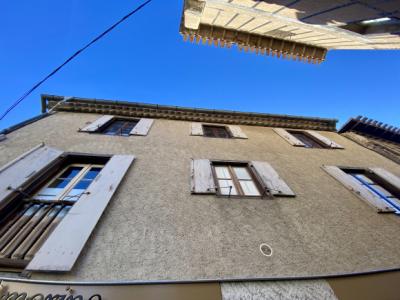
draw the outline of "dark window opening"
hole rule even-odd
[[[381,178],[373,173],[366,170],[360,169],[341,169],[346,173],[354,178],[361,184],[376,195],[387,203],[392,207],[399,211],[400,211],[400,191],[396,188],[392,186],[385,181]]]
[[[259,185],[252,172],[249,168],[247,164],[216,163],[213,163],[213,171],[215,180],[217,185],[218,194],[226,196],[261,196],[260,189]]]
[[[133,128],[137,125],[138,121],[136,120],[115,119],[112,120],[112,121],[107,124],[102,128],[101,128],[99,132],[108,135],[129,136]]]
[[[231,136],[226,127],[222,126],[217,126],[203,125],[203,128],[204,136],[208,137],[221,138],[231,138]]]
[[[23,191],[4,208],[0,212],[0,267],[19,269],[25,268],[36,253],[50,235],[55,228],[76,202],[84,195],[86,190],[96,178],[109,158],[105,157],[81,156],[68,155],[66,158],[44,174]]]
[[[299,140],[304,144],[306,148],[327,148],[326,146],[317,140],[306,133],[301,131],[288,131],[291,135],[295,137]]]

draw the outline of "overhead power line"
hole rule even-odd
[[[80,54],[95,43],[114,29],[123,22],[150,3],[153,0],[147,0],[115,23],[102,33],[96,37],[91,41],[83,47],[77,51],[60,65],[45,77],[28,90],[8,108],[0,117],[0,121],[4,119],[8,114],[28,96],[46,81],[55,74],[66,65]]]

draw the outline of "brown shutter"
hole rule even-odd
[[[191,164],[191,192],[197,194],[216,194],[215,184],[212,171],[211,164],[210,160],[206,159],[192,159]]]
[[[370,168],[369,170],[388,183],[392,186],[400,190],[400,177],[399,177],[388,171],[382,168]]]
[[[131,135],[135,135],[146,136],[148,133],[154,121],[153,119],[141,118],[140,120],[132,130],[130,133]]]
[[[23,154],[0,169],[0,209],[8,203],[8,198],[17,190],[29,182],[37,174],[45,169],[62,155],[63,151],[46,146],[41,144]]]
[[[91,184],[86,191],[54,230],[35,255],[30,263],[27,267],[27,270],[36,271],[70,271],[105,209],[134,159],[134,156],[128,155],[113,155],[95,180]]]
[[[204,135],[203,130],[202,124],[200,123],[191,123],[191,135],[198,136],[202,136]]]
[[[104,115],[82,129],[80,129],[80,131],[85,132],[94,132],[98,131],[100,127],[101,127],[113,119],[115,117],[112,115]]]
[[[344,149],[344,147],[329,139],[322,135],[317,132],[310,130],[306,130],[307,133],[321,142],[327,146],[331,148],[338,149]]]
[[[275,170],[269,163],[260,161],[252,161],[250,165],[253,167],[264,185],[269,189],[272,195],[277,196],[289,196],[293,197],[295,194],[279,175]]]
[[[347,174],[339,168],[335,166],[323,166],[322,168],[330,175],[341,183],[358,197],[366,202],[373,207],[379,212],[393,212],[394,210],[387,205],[385,201],[380,198],[368,189],[361,184],[361,183],[351,176]]]
[[[233,137],[236,138],[247,139],[247,135],[243,132],[239,126],[234,125],[230,125],[228,126],[227,126]]]
[[[286,130],[281,128],[273,128],[274,131],[283,138],[289,143],[294,146],[303,147],[305,147],[305,144],[298,139],[292,135]]]

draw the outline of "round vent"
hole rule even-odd
[[[262,243],[261,245],[260,243],[260,251],[263,255],[268,257],[272,256],[273,252],[272,248],[267,244],[266,243]]]

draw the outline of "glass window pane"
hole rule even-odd
[[[87,187],[91,184],[92,180],[87,180],[83,179],[79,181],[73,188],[74,189],[84,190],[88,188]]]
[[[375,184],[374,183],[371,179],[366,176],[362,174],[351,174],[355,177],[363,181],[364,182],[371,184]]]
[[[70,167],[59,176],[59,178],[67,178],[71,179],[75,177],[83,168],[84,167],[72,166],[74,167]]]
[[[60,188],[60,189],[64,188],[70,183],[71,179],[57,179],[53,181],[49,186],[49,188]]]
[[[375,190],[381,195],[385,196],[386,197],[392,197],[393,195],[388,191],[382,187],[378,185],[371,185],[370,187]]]
[[[237,178],[240,179],[252,179],[246,167],[235,167],[233,168]]]
[[[98,167],[94,167],[92,168],[85,174],[84,179],[93,179],[91,180],[95,179],[98,174],[101,170],[103,168]]]
[[[217,177],[217,178],[221,178],[230,179],[231,178],[228,168],[223,166],[215,166],[215,170]]]
[[[66,196],[64,196],[63,200],[72,201],[78,201],[81,195],[83,194],[84,190],[80,189],[77,189],[73,188]]]
[[[244,194],[248,196],[259,196],[260,194],[256,186],[253,181],[240,181],[240,184]]]
[[[324,146],[323,146],[316,141],[314,139],[303,132],[299,131],[289,131],[289,133],[304,143],[306,148],[324,148]]]
[[[221,194],[224,195],[237,195],[237,192],[232,180],[218,180],[220,191]]]
[[[33,198],[40,200],[57,200],[57,196],[61,194],[63,190],[63,188],[44,188]]]

